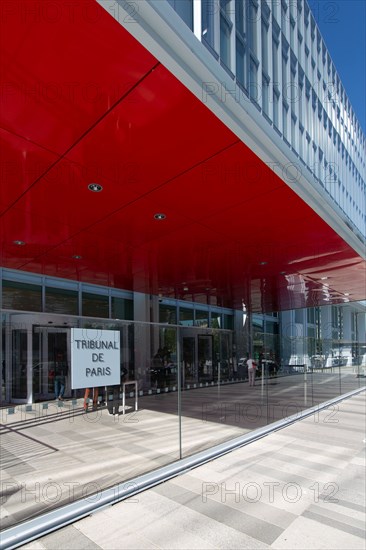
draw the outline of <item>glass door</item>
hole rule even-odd
[[[57,368],[61,365],[65,365],[65,377],[64,379],[65,387],[64,397],[70,396],[70,391],[69,362],[70,357],[69,342],[70,342],[69,329],[51,327],[33,326],[33,371],[32,375],[33,401],[41,401],[55,398],[55,377]]]
[[[12,353],[11,376],[11,402],[26,401],[27,399],[27,374],[28,352],[28,333],[27,329],[14,329],[12,332]]]
[[[183,336],[182,341],[182,359],[183,363],[182,374],[182,386],[184,387],[185,384],[191,384],[197,381],[196,356],[196,341],[195,337],[187,336]]]
[[[210,382],[214,380],[214,368],[212,354],[212,335],[197,335],[198,343],[198,374],[199,382]]]

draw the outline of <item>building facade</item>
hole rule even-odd
[[[3,47],[6,66],[2,79],[1,138],[4,146],[3,177],[0,199],[1,243],[1,407],[5,426],[24,422],[42,440],[41,426],[54,406],[54,421],[70,423],[55,443],[60,454],[84,437],[89,399],[73,381],[75,372],[85,367],[73,361],[74,329],[83,329],[86,341],[100,330],[118,334],[120,384],[89,381],[100,392],[95,401],[95,426],[85,437],[103,465],[105,457],[98,446],[108,432],[108,446],[116,442],[122,461],[118,482],[185,457],[289,416],[289,406],[298,413],[363,387],[366,364],[365,242],[366,238],[365,138],[308,3],[302,0],[154,0],[147,2],[92,0],[74,4],[28,0],[4,12]],[[257,362],[258,395],[249,394],[247,359],[251,354]],[[63,398],[59,404],[55,386],[59,358],[68,365]],[[132,410],[135,399],[136,424],[108,424],[107,410],[116,416]],[[138,460],[120,438],[128,433],[131,450],[147,444]],[[79,456],[67,457],[79,481]],[[117,481],[107,476],[100,481],[103,490]],[[20,505],[15,495],[6,502],[9,510]],[[27,516],[47,510],[47,501]],[[243,409],[256,406],[255,419]],[[155,441],[169,449],[164,453]]]

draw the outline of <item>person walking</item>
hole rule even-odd
[[[251,357],[250,354],[247,360],[248,371],[249,385],[250,386],[254,386],[255,384],[255,377],[257,364],[256,363]]]

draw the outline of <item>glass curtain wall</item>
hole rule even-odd
[[[147,323],[40,313],[29,314],[8,311],[2,314],[2,420],[4,431],[1,441],[4,459],[2,466],[12,489],[5,497],[8,515],[3,522],[3,528],[88,495],[93,499],[104,489],[198,452],[319,404],[344,393],[364,386],[365,358],[365,342],[356,341],[357,325],[364,323],[364,312],[357,315],[336,311],[297,311],[293,318],[297,333],[280,334],[280,324],[274,316],[254,316],[251,337],[233,318],[181,307],[179,317],[173,307],[161,304],[161,313],[169,323]],[[113,385],[74,389],[71,384],[71,368],[83,368],[71,364],[71,328],[118,331],[120,338],[119,382]],[[63,400],[55,399],[55,375],[60,356],[68,365],[65,380],[65,391]],[[249,385],[245,354],[253,351],[258,366],[253,387]],[[20,466],[24,469],[24,481],[30,490],[25,499],[15,473]],[[305,338],[299,328],[301,319],[314,331]],[[50,483],[58,498],[52,498]],[[44,477],[45,466],[48,472],[46,484]]]

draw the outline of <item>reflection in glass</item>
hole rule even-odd
[[[27,311],[34,311],[38,312],[42,311],[42,291],[41,286],[30,284],[4,280],[2,282],[2,307],[5,309],[9,309]]]
[[[15,329],[12,332],[12,362],[11,385],[11,397],[14,399],[26,399],[27,395],[27,359],[28,355],[27,351],[27,330]]]
[[[46,287],[45,292],[45,312],[65,314],[76,315],[78,314],[78,292],[70,290],[55,288]]]

